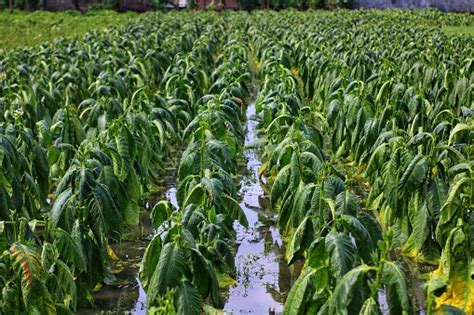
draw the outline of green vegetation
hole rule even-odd
[[[40,11],[36,11],[32,13],[27,13],[20,11],[14,11],[12,14],[7,11],[0,11],[0,49],[7,49],[32,46],[46,42],[51,42],[57,38],[69,36],[76,36],[81,37],[88,32],[98,30],[96,31],[107,32],[110,28],[131,20],[138,15],[134,13],[118,13],[114,11],[90,11],[85,14],[75,11],[71,11],[56,13]]]
[[[287,298],[284,314],[381,314],[385,303],[390,314],[413,314],[418,311],[404,263],[423,264],[426,300],[422,306],[427,313],[470,314],[474,311],[474,214],[474,140],[474,36],[448,36],[434,25],[468,25],[473,19],[467,15],[443,14],[436,11],[393,11],[279,12],[182,12],[148,14],[119,26],[24,49],[0,50],[0,252],[1,314],[27,313],[40,314],[70,313],[94,304],[93,291],[105,284],[121,284],[114,271],[115,256],[109,244],[131,238],[131,230],[140,224],[140,213],[146,211],[156,232],[145,252],[138,277],[147,294],[147,307],[150,314],[209,314],[224,306],[219,279],[235,278],[234,247],[236,221],[246,228],[247,220],[239,204],[238,183],[243,147],[246,103],[255,91],[260,138],[252,147],[258,148],[263,162],[260,172],[273,209],[278,215],[278,227],[285,240],[287,264],[304,261],[303,270]],[[147,207],[165,167],[180,154],[177,170],[177,209],[165,199]],[[387,299],[383,304],[379,297],[381,291]]]
[[[442,28],[443,32],[450,35],[467,35],[474,36],[474,25],[469,25],[471,26],[447,26]]]
[[[271,201],[278,213],[280,230],[290,239],[287,250],[289,264],[304,258],[306,264],[301,276],[292,288],[285,306],[285,314],[380,314],[379,291],[386,290],[388,309],[391,314],[411,314],[416,311],[409,295],[401,255],[411,258],[416,263],[439,265],[427,278],[428,312],[456,307],[468,314],[474,309],[472,257],[474,250],[472,223],[473,193],[473,95],[472,56],[474,40],[468,37],[452,39],[421,24],[417,11],[411,14],[399,12],[370,13],[364,12],[316,16],[297,14],[260,16],[256,38],[252,45],[256,49],[264,81],[257,103],[265,136],[262,173],[272,182]],[[361,183],[368,190],[354,191],[351,176],[344,173],[344,163],[356,166],[362,176]],[[301,18],[302,23],[294,26],[295,15]]]

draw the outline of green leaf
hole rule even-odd
[[[206,195],[211,202],[217,207],[221,207],[221,195],[224,189],[223,183],[219,180],[220,179],[203,177],[201,181],[202,188],[206,191]]]
[[[442,179],[435,177],[432,181],[428,188],[428,195],[427,202],[429,211],[431,216],[438,217],[440,213],[441,209],[445,202],[448,194],[448,188],[446,184]]]
[[[63,260],[76,268],[79,272],[87,270],[86,266],[87,264],[81,245],[79,246],[69,233],[59,228],[56,228],[55,233],[54,246],[58,249],[60,256]]]
[[[150,217],[151,215],[151,221],[153,228],[157,229],[158,228],[169,218],[171,211],[171,206],[170,202],[166,200],[162,200],[155,204],[153,208]]]
[[[379,223],[373,216],[366,212],[362,211],[357,214],[358,221],[362,223],[369,234],[373,245],[377,244],[379,240],[382,240],[382,233],[381,228]]]
[[[177,315],[200,315],[202,310],[202,302],[198,290],[191,285],[188,281],[181,281],[177,293]]]
[[[120,171],[117,175],[122,182],[127,178],[129,172],[131,167],[132,167],[132,160],[130,154],[130,150],[128,142],[125,135],[125,131],[120,134],[120,135],[115,137],[115,140],[116,144],[118,153],[120,156],[121,162],[120,167]]]
[[[361,311],[360,309],[359,315],[377,315],[381,314],[378,304],[372,297],[371,297],[367,299],[362,306]]]
[[[366,265],[362,265],[355,268],[346,273],[337,283],[332,295],[328,302],[329,314],[347,314],[348,307],[357,291],[359,290],[358,286],[359,282],[364,278],[369,271],[374,270],[374,268]]]
[[[199,250],[193,248],[191,253],[193,264],[193,275],[195,279],[195,283],[203,299],[210,297],[210,300],[215,307],[222,307],[222,303],[220,294],[219,285],[218,279],[211,261],[205,258]]]
[[[64,190],[57,198],[55,201],[53,206],[50,212],[50,216],[53,226],[57,226],[63,214],[64,209],[66,208],[67,202],[69,198],[72,194],[72,192],[71,188],[67,188],[69,189]]]
[[[428,165],[424,156],[419,154],[413,158],[408,165],[405,170],[397,187],[401,190],[408,191],[419,189],[419,185],[425,180],[427,173],[428,169]]]
[[[458,123],[452,130],[449,137],[448,144],[451,145],[453,144],[454,139],[457,134],[461,132],[468,131],[472,134],[472,133],[474,130],[474,124],[470,124]]]
[[[165,294],[167,288],[172,288],[178,286],[188,267],[185,254],[182,248],[180,248],[179,244],[171,243],[167,243],[161,250],[158,262],[155,270],[149,284],[149,289],[147,293],[147,308],[151,307],[158,300],[159,296]]]
[[[62,261],[58,260],[56,263],[57,269],[56,273],[58,278],[58,282],[63,292],[64,296],[63,302],[69,307],[75,310],[77,305],[77,289],[73,274],[68,266]]]
[[[290,291],[287,299],[285,305],[283,313],[285,315],[296,315],[305,314],[306,307],[308,307],[311,298],[314,292],[313,281],[316,270],[311,268],[305,268],[305,269],[295,282]]]
[[[230,196],[226,194],[222,194],[222,198],[224,207],[228,213],[231,218],[235,220],[238,220],[241,225],[245,227],[248,227],[248,222],[245,213],[236,200]]]
[[[451,305],[441,305],[439,313],[436,314],[443,315],[466,315],[466,313],[462,310],[461,309]]]
[[[311,244],[308,250],[307,261],[308,265],[315,269],[326,267],[327,255],[325,244],[325,239],[322,237],[316,237],[314,241]]]
[[[406,282],[405,280],[406,278],[405,274],[400,264],[390,261],[385,261],[383,267],[382,279],[383,283],[387,286],[387,300],[389,305],[390,313],[393,314],[412,314],[410,298],[409,299],[408,292]]]
[[[326,249],[329,255],[331,269],[333,270],[335,278],[339,279],[350,270],[351,270],[356,260],[357,256],[357,252],[355,246],[353,245],[349,236],[345,234],[332,231],[325,237],[325,243]]]
[[[287,265],[290,265],[298,259],[303,257],[303,253],[307,248],[310,244],[314,236],[313,225],[310,217],[305,217],[296,230],[293,234],[292,238],[287,250],[289,260]]]
[[[343,214],[348,214],[355,215],[356,212],[358,207],[357,206],[357,200],[356,198],[351,192],[347,191],[343,191],[337,195],[335,207],[336,207],[336,213],[340,215]]]
[[[42,250],[41,257],[42,266],[44,270],[50,270],[58,258],[58,254],[54,247],[51,243],[45,242],[44,241]]]
[[[130,226],[135,226],[139,224],[140,206],[136,203],[138,202],[129,199],[127,203],[126,202],[126,206],[123,210],[123,214],[125,223]]]
[[[194,204],[199,205],[201,204],[203,200],[205,195],[205,191],[202,186],[201,184],[196,184],[188,194],[182,206],[184,208],[190,204]]]
[[[468,176],[459,175],[455,177],[455,181],[453,185],[449,188],[449,193],[447,198],[440,211],[440,217],[436,229],[436,235],[438,242],[443,242],[444,237],[449,231],[450,226],[448,223],[452,220],[456,218],[456,213],[462,208],[456,203],[459,201],[464,185],[468,185],[471,180]]]
[[[211,290],[212,282],[212,277],[210,273],[213,272],[212,268],[209,264],[208,260],[196,249],[192,249],[191,255],[193,264],[192,263],[193,271],[193,277],[195,278],[194,282],[202,297],[205,298],[208,296]]]
[[[416,257],[421,254],[422,248],[430,233],[430,215],[428,209],[426,205],[426,200],[422,198],[420,193],[416,192],[410,199],[408,205],[408,212],[410,223],[412,227],[412,231],[410,236],[403,248],[403,252],[407,254],[411,257]]]
[[[93,192],[95,199],[95,209],[91,210],[99,210],[93,214],[104,221],[107,233],[113,237],[118,239],[120,237],[123,226],[123,215],[118,208],[114,200],[109,191],[108,187],[98,182]]]
[[[375,244],[377,243],[373,243],[370,235],[365,226],[355,217],[348,215],[343,215],[340,219],[345,227],[355,239],[359,255],[364,258],[364,261],[368,263],[371,261],[371,253],[376,249]]]
[[[162,248],[162,243],[160,235],[156,235],[153,239],[148,245],[145,251],[140,267],[139,274],[139,278],[143,287],[145,291],[149,291],[148,290],[149,283],[155,271],[160,257],[160,253]]]
[[[271,189],[271,204],[274,209],[277,202],[283,194],[289,187],[292,164],[288,164],[279,171]]]
[[[56,314],[56,308],[52,298],[46,287],[42,281],[35,277],[31,279],[31,282],[27,291],[23,293],[23,301],[27,309],[26,312],[28,314],[36,314],[41,315],[45,314],[50,315]]]

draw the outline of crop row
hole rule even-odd
[[[472,312],[472,217],[473,197],[472,137],[473,127],[472,112],[474,81],[472,63],[472,38],[448,38],[444,34],[410,23],[402,25],[392,17],[369,23],[360,19],[362,13],[322,18],[302,14],[299,26],[289,29],[293,15],[276,15],[262,19],[258,29],[265,33],[256,37],[254,46],[258,46],[263,78],[260,112],[266,136],[275,147],[266,145],[268,160],[264,171],[276,176],[272,189],[272,201],[276,202],[279,213],[280,228],[291,237],[289,259],[304,252],[307,263],[315,273],[321,273],[328,260],[333,268],[356,263],[341,281],[331,283],[330,279],[339,273],[333,270],[328,277],[313,276],[311,281],[305,272],[293,289],[287,304],[287,311],[297,313],[303,308],[324,313],[359,312],[379,313],[380,309],[376,291],[385,283],[390,314],[411,313],[401,265],[389,261],[394,254],[412,258],[415,262],[439,265],[437,270],[427,275],[427,305],[421,305],[430,311],[441,308],[447,311],[455,306],[468,313]],[[315,252],[322,240],[316,238],[322,234],[327,248],[338,249],[326,240],[339,228],[350,234],[361,256],[347,243],[347,249],[336,251],[339,259]],[[338,214],[345,214],[339,207],[345,207],[379,222],[384,241],[374,248],[379,241],[361,228],[365,226],[347,218],[345,224],[338,223]],[[340,196],[331,195],[331,185],[323,184],[326,176],[334,176],[344,179],[349,186],[358,183],[357,194],[362,200],[363,211],[356,211],[358,203],[348,191]],[[311,192],[318,188],[319,201]],[[350,32],[351,25],[357,25],[356,33]],[[328,165],[320,161],[322,157],[329,158]],[[358,244],[357,238],[365,239],[365,244]],[[314,231],[315,224],[314,215],[320,220]]]
[[[426,20],[464,24],[470,17],[440,16],[432,12],[340,12],[325,13],[303,12],[211,13],[181,13],[148,15],[104,33],[90,33],[82,39],[64,39],[27,49],[0,52],[0,247],[3,252],[0,262],[1,313],[68,313],[93,303],[93,290],[103,283],[114,284],[112,243],[127,239],[148,199],[156,190],[164,164],[173,161],[184,145],[177,172],[177,210],[166,201],[157,202],[150,214],[156,234],[146,250],[140,271],[141,282],[146,291],[149,312],[193,314],[224,306],[219,290],[227,276],[234,277],[233,221],[246,225],[235,183],[244,137],[242,125],[244,105],[251,85],[259,86],[256,109],[260,118],[262,174],[271,186],[270,203],[278,215],[278,226],[286,241],[288,264],[304,260],[304,269],[288,296],[284,313],[355,314],[410,314],[418,310],[473,313],[472,280],[474,184],[473,149],[474,73],[472,37],[449,37],[427,24]],[[426,300],[414,301],[412,278],[426,278]],[[252,81],[251,69],[259,80]],[[425,274],[411,274],[420,268]]]
[[[93,303],[92,290],[100,283],[114,283],[109,242],[123,240],[131,227],[138,224],[139,213],[159,176],[160,169],[173,151],[172,147],[181,141],[182,132],[197,113],[196,100],[201,98],[208,90],[218,36],[212,34],[212,24],[202,30],[190,24],[182,26],[171,18],[161,22],[155,17],[117,29],[111,34],[90,34],[82,40],[65,40],[31,49],[6,52],[2,64],[2,115],[0,153],[2,166],[0,194],[2,227],[1,242],[3,248],[1,282],[3,291],[2,308],[4,312],[22,311],[44,313],[72,310]]]
[[[250,78],[245,47],[241,40],[243,34],[236,22],[221,40],[226,43],[216,58],[215,69],[212,76],[212,84],[207,94],[196,102],[197,114],[183,132],[183,140],[188,144],[181,157],[177,173],[178,179],[177,202],[180,209],[174,209],[168,201],[161,201],[156,204],[151,215],[153,223],[159,232],[148,246],[144,256],[140,273],[140,279],[147,293],[147,307],[149,313],[164,314],[201,314],[204,308],[209,311],[223,306],[219,279],[234,275],[234,257],[228,242],[235,234],[232,223],[237,219],[243,226],[247,226],[247,219],[239,205],[235,181],[237,173],[238,159],[241,155],[244,135],[242,124],[244,102],[248,94],[247,84]]]
[[[257,102],[257,110],[260,115],[262,132],[265,138],[262,157],[264,162],[261,172],[271,181],[271,202],[279,215],[278,224],[281,231],[288,236],[287,258],[290,265],[299,259],[306,259],[305,267],[292,288],[285,305],[285,314],[299,314],[314,313],[327,314],[354,313],[360,310],[371,314],[378,309],[378,292],[386,286],[391,291],[390,308],[406,313],[412,312],[402,268],[398,263],[389,259],[390,239],[383,239],[381,228],[374,217],[359,207],[356,195],[346,186],[344,177],[324,148],[324,138],[314,121],[314,113],[305,105],[298,86],[298,81],[288,68],[283,65],[278,57],[261,60],[261,75],[264,83]],[[256,36],[254,46],[264,51],[279,44],[270,40],[263,34]]]

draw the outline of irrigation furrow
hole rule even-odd
[[[260,179],[258,173],[261,166],[257,149],[251,147],[258,139],[257,133],[258,119],[255,112],[255,103],[251,102],[247,108],[247,123],[245,145],[250,147],[245,149],[246,171],[242,179],[239,194],[242,200],[240,204],[246,215],[250,228],[244,228],[239,223],[234,224],[236,231],[237,252],[235,257],[237,272],[237,283],[230,288],[228,299],[223,310],[236,314],[245,313],[267,314],[270,310],[282,312],[285,298],[289,291],[292,281],[292,276],[284,257],[284,245],[279,232],[275,224],[277,220],[276,213],[269,208],[269,197],[261,186],[267,184]]]

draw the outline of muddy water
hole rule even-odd
[[[293,279],[284,257],[284,245],[275,224],[277,218],[275,213],[270,210],[268,197],[264,191],[258,177],[258,171],[261,165],[257,151],[252,148],[245,151],[247,173],[242,180],[239,193],[242,199],[240,204],[246,215],[249,223],[248,230],[236,222],[234,226],[237,234],[237,252],[235,257],[237,272],[237,285],[230,288],[228,298],[224,308],[226,312],[237,314],[268,314],[270,310],[274,310],[277,314],[282,311],[284,301],[290,289]],[[258,124],[255,119],[255,104],[250,104],[247,110],[247,129],[245,143],[247,145],[257,140],[256,129]]]
[[[151,225],[149,213],[156,202],[163,198],[164,195],[171,200],[176,200],[173,198],[175,190],[174,186],[166,183],[175,183],[174,175],[164,175],[166,188],[166,192],[159,193],[148,201],[146,207],[147,211],[140,213],[140,225],[132,231],[134,239],[118,244],[110,244],[115,254],[119,259],[115,264],[113,270],[118,282],[114,285],[104,285],[99,291],[94,294],[95,305],[95,309],[82,309],[78,310],[77,314],[146,314],[146,293],[141,285],[138,276],[139,267],[147,246],[153,237],[155,231]]]
[[[140,225],[136,230],[132,231],[135,236],[135,239],[118,244],[112,244],[111,246],[115,254],[119,259],[115,264],[113,268],[117,282],[115,285],[104,285],[99,291],[94,294],[95,305],[95,309],[82,309],[78,310],[78,314],[96,314],[100,313],[111,314],[125,314],[129,313],[138,314],[145,314],[146,296],[138,278],[139,265],[153,232],[147,212],[142,212],[140,220]]]

